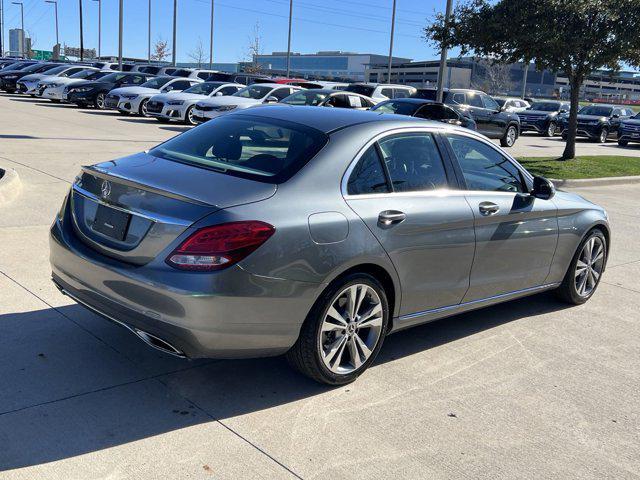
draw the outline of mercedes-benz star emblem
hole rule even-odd
[[[101,193],[103,198],[107,198],[110,195],[111,191],[111,185],[109,181],[105,180],[104,180],[101,185]]]

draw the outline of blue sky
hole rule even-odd
[[[292,51],[306,53],[322,50],[341,50],[387,54],[388,50],[390,20],[392,0],[294,0],[294,19],[292,39]],[[287,34],[288,0],[215,0],[214,62],[234,62],[245,59],[250,35],[259,21],[264,53],[286,50]],[[421,27],[436,10],[444,9],[445,0],[397,0],[396,33],[393,54],[419,60],[434,58],[438,55],[421,37]],[[204,48],[208,52],[210,0],[178,0],[178,61],[192,61],[187,57],[201,38]],[[124,0],[124,55],[146,58],[147,53],[147,0]],[[35,39],[35,49],[51,50],[55,40],[53,6],[42,0],[24,0],[25,28]],[[60,42],[72,46],[79,46],[78,0],[59,0]],[[102,0],[102,54],[117,54],[118,0]],[[159,37],[171,42],[172,32],[172,0],[152,0],[152,43]],[[93,0],[83,0],[84,34],[85,48],[97,47],[97,30],[98,4]],[[5,40],[8,44],[8,29],[20,26],[20,9],[9,0],[5,0]]]

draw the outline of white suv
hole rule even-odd
[[[408,98],[418,90],[414,87],[404,85],[365,83],[355,83],[347,86],[344,90],[367,96],[378,101],[399,98]]]
[[[229,112],[252,107],[263,104],[272,103],[276,103],[303,88],[290,85],[280,84],[259,83],[248,86],[240,90],[236,93],[227,97],[216,97],[198,102],[193,109],[193,120],[197,123],[201,123]]]

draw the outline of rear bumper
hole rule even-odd
[[[170,267],[162,261],[169,252],[161,252],[157,259],[144,266],[132,266],[104,256],[84,244],[74,233],[68,208],[64,208],[66,212],[63,218],[56,218],[50,233],[50,258],[53,281],[64,293],[95,312],[130,329],[144,339],[139,330],[161,339],[175,348],[177,354],[192,358],[244,358],[279,355],[287,351],[296,341],[301,326],[323,285],[285,280],[254,275],[237,266],[215,273],[183,272]]]

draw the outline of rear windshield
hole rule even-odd
[[[381,113],[392,113],[396,114],[412,116],[417,110],[421,105],[412,102],[392,101],[385,101],[371,108],[371,110]]]
[[[535,102],[530,106],[530,110],[544,111],[548,111],[552,112],[555,111],[559,111],[561,107],[561,103],[551,102]]]
[[[298,105],[317,106],[327,97],[327,93],[321,92],[322,93],[311,91],[301,91],[288,96],[279,103],[283,103],[293,105]]]
[[[183,91],[186,93],[189,93],[203,95],[209,95],[216,89],[222,85],[222,83],[205,82],[203,83],[198,83]]]
[[[218,117],[200,126],[173,138],[150,151],[150,155],[170,160],[210,169],[232,175],[269,183],[281,183],[287,180],[320,151],[329,138],[322,132],[296,123],[247,115],[236,114]]]
[[[578,112],[582,115],[605,116],[610,116],[614,107],[599,106],[595,106],[585,106]]]
[[[345,88],[345,92],[346,91],[352,92],[371,97],[370,96],[374,93],[375,87],[366,85],[352,84]]]
[[[419,89],[414,94],[410,95],[415,98],[427,99],[428,100],[436,101],[437,95],[437,91],[432,89]],[[446,96],[447,92],[443,92],[443,98]]]

